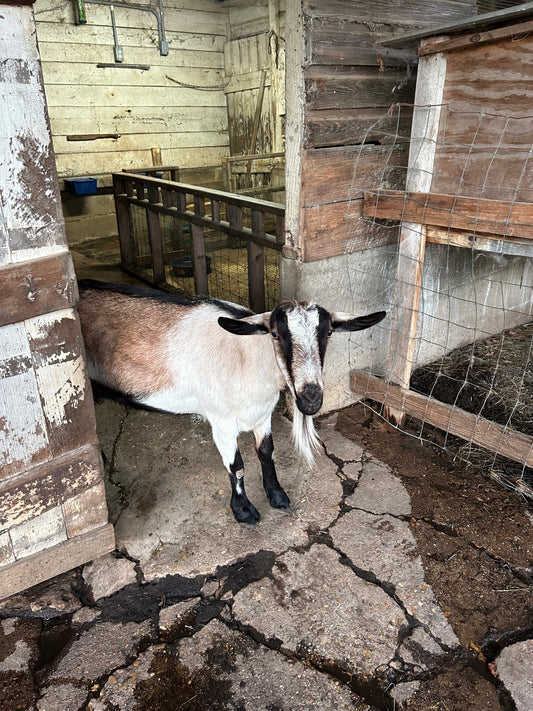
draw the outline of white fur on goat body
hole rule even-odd
[[[283,379],[277,365],[272,346],[265,336],[242,337],[230,334],[218,325],[217,318],[226,313],[215,305],[202,304],[194,306],[174,324],[169,326],[164,345],[164,357],[174,385],[159,391],[135,398],[141,404],[174,413],[196,413],[206,418],[212,425],[214,439],[221,452],[226,468],[232,463],[235,452],[233,442],[240,432],[260,430],[264,434],[270,434],[269,420],[283,386]],[[226,447],[222,441],[229,438],[232,442]]]

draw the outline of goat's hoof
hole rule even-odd
[[[255,527],[256,522],[260,520],[260,515],[256,508],[249,501],[247,505],[239,507],[240,508],[233,509],[234,516],[238,522],[252,529]]]
[[[271,506],[277,509],[285,509],[288,513],[292,513],[290,505],[290,501],[287,495],[284,490],[280,488],[271,491],[267,491],[267,497]]]

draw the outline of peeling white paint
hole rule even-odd
[[[72,346],[66,343],[57,343],[58,353],[48,357],[47,361],[36,366],[36,377],[43,404],[43,409],[47,422],[54,426],[58,426],[69,423],[67,408],[77,408],[85,398],[86,378],[85,365],[81,354],[72,352]],[[30,319],[25,322],[26,329],[29,337],[34,340],[47,340],[51,331],[63,320],[76,320],[76,315],[72,309],[65,309]],[[58,348],[65,346],[65,350],[62,354]]]
[[[0,378],[0,467],[19,462],[24,465],[29,464],[38,453],[48,447],[48,441],[45,422],[40,403],[39,391],[35,374],[32,369],[11,376]],[[18,323],[0,327],[0,361],[19,356],[30,358],[31,354],[24,324]]]

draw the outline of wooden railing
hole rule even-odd
[[[163,215],[188,223],[191,241],[190,247],[194,277],[194,290],[197,295],[209,294],[208,266],[205,233],[207,229],[226,235],[247,246],[248,295],[249,307],[256,312],[265,311],[265,248],[281,253],[284,240],[285,209],[283,205],[196,186],[153,177],[147,174],[172,170],[166,166],[135,172],[113,173],[114,192],[121,253],[121,265],[124,270],[138,274],[134,244],[134,226],[132,220],[132,206],[145,210],[151,262],[151,283],[159,287],[167,286],[168,255],[165,255],[162,236],[161,219]]]

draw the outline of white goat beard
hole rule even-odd
[[[320,440],[316,432],[312,416],[304,415],[298,408],[294,401],[292,434],[296,450],[305,460],[310,467],[314,464],[314,453],[320,449]]]

